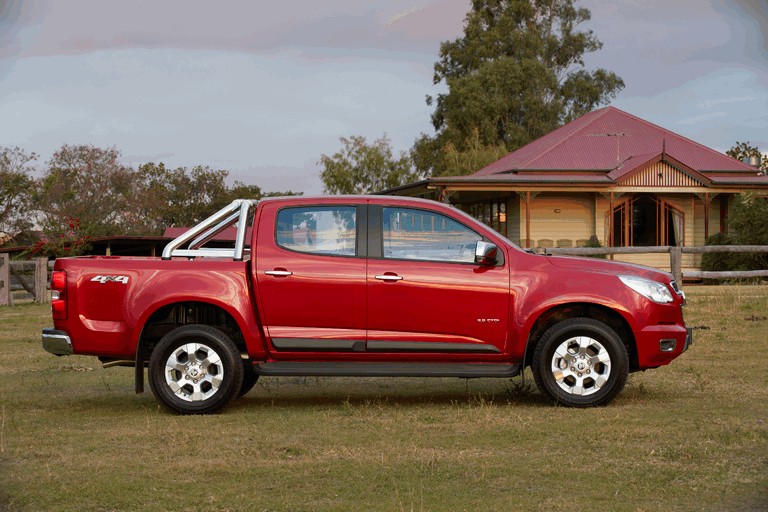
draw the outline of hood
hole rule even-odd
[[[660,282],[667,283],[672,280],[672,275],[668,272],[662,271],[658,269],[641,265],[593,258],[568,256],[547,256],[549,262],[556,267],[609,274],[618,275],[627,275],[638,276]]]

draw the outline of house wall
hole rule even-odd
[[[704,199],[696,197],[694,202],[695,210],[695,217],[696,221],[694,233],[694,246],[702,246],[706,245],[705,229],[704,222]],[[709,226],[708,235],[712,236],[720,231],[720,209],[721,205],[719,195],[710,196],[709,209]],[[694,266],[700,267],[701,263],[702,255],[698,254],[694,258]]]
[[[523,230],[521,230],[521,201],[518,193],[514,193],[507,198],[506,210],[507,214],[507,233],[504,234],[508,239],[516,243],[519,243]],[[523,225],[524,223],[524,216],[523,218]]]
[[[684,246],[704,245],[698,240],[703,238],[703,203],[692,194],[656,194],[655,196],[666,201],[683,212],[685,221],[684,236]],[[614,260],[645,265],[666,270],[670,269],[669,253],[656,253],[654,254],[620,255],[614,255]],[[610,206],[610,200],[599,193],[596,197],[596,233],[600,241],[604,246],[608,246],[608,233],[606,233],[606,221]],[[700,255],[682,254],[682,269],[698,269],[700,265]],[[712,203],[710,203],[710,233],[715,233],[719,224],[719,209],[716,215],[711,211]],[[614,198],[615,205],[627,195],[618,196],[617,194]],[[712,224],[714,218],[717,218],[717,224]],[[695,204],[699,203],[700,213]]]
[[[593,193],[571,194],[541,193],[530,199],[531,213],[530,217],[531,239],[531,247],[537,247],[547,245],[557,247],[559,241],[566,246],[576,247],[580,241],[588,240],[595,232],[595,206]],[[521,246],[525,244],[526,226],[525,201],[521,199],[519,227]]]
[[[531,247],[558,247],[558,240],[563,245],[578,246],[595,234],[602,245],[607,246],[606,220],[610,205],[608,197],[596,192],[574,193],[552,193],[531,194],[530,207]],[[683,212],[685,219],[684,246],[704,246],[704,200],[693,194],[656,194],[657,197],[666,201]],[[506,196],[506,237],[525,248],[526,226],[525,196],[514,192]],[[669,253],[658,254],[614,255],[614,260],[640,264],[662,269],[669,270]],[[719,232],[720,224],[720,201],[717,195],[710,200],[709,215],[709,235]],[[683,254],[683,269],[700,269],[701,255]],[[462,200],[472,201],[488,199],[492,197],[499,198],[498,194],[462,194]],[[616,194],[614,198],[615,205],[630,194]]]
[[[704,216],[705,211],[704,204],[704,199],[696,197],[694,201],[696,222],[694,234],[694,246],[702,246],[706,243]],[[720,204],[719,197],[715,196],[709,203],[709,237],[719,232],[720,228]]]

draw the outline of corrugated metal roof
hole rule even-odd
[[[617,180],[626,175],[655,161],[660,157],[660,152],[650,153],[640,155],[632,156],[620,164],[610,172],[606,175],[613,180]]]
[[[766,187],[768,187],[768,175],[740,176],[716,175],[711,177],[712,183],[722,185],[722,184],[745,185],[756,185]]]
[[[471,175],[467,176],[433,178],[429,181],[435,184],[464,183],[572,183],[583,183],[610,184],[614,183],[610,178],[605,175],[585,174],[543,174],[527,173],[525,174],[500,174],[484,176]]]
[[[546,169],[556,172],[563,170],[588,169],[609,171],[631,158],[643,155],[666,153],[670,154],[690,168],[699,172],[716,171],[757,171],[750,166],[659,126],[627,113],[614,107],[606,107],[589,113],[538,139],[478,171],[474,176],[483,176],[515,170],[536,169]]]

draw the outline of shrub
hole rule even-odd
[[[728,271],[735,270],[734,266],[737,263],[733,261],[733,256],[741,256],[741,254],[735,253],[704,253],[702,256],[701,267],[703,271]],[[707,238],[705,245],[734,245],[735,243],[732,235],[721,233],[717,233]]]
[[[591,248],[599,248],[604,247],[595,235],[592,235],[586,243],[585,243],[584,247]],[[604,259],[608,258],[606,254],[602,254],[598,255],[587,255],[590,257]]]
[[[734,203],[730,220],[731,234],[718,233],[711,236],[706,240],[706,245],[768,245],[768,202],[766,198],[754,197],[749,194],[741,194]],[[702,258],[702,271],[742,271],[768,269],[768,255],[764,253],[705,253]]]

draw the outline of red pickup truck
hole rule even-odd
[[[237,200],[168,244],[161,258],[95,256],[57,259],[51,281],[53,328],[42,330],[43,348],[56,355],[81,354],[97,356],[105,366],[135,366],[136,392],[143,392],[145,366],[156,400],[180,413],[212,413],[250,390],[260,376],[368,376],[513,377],[530,365],[539,390],[561,404],[579,407],[606,404],[624,387],[628,373],[666,365],[689,347],[692,337],[683,320],[684,295],[669,273],[649,268],[594,259],[538,255],[526,251],[454,207],[432,201],[386,196],[336,196]],[[238,233],[233,247],[215,247],[218,233],[234,227]]]

